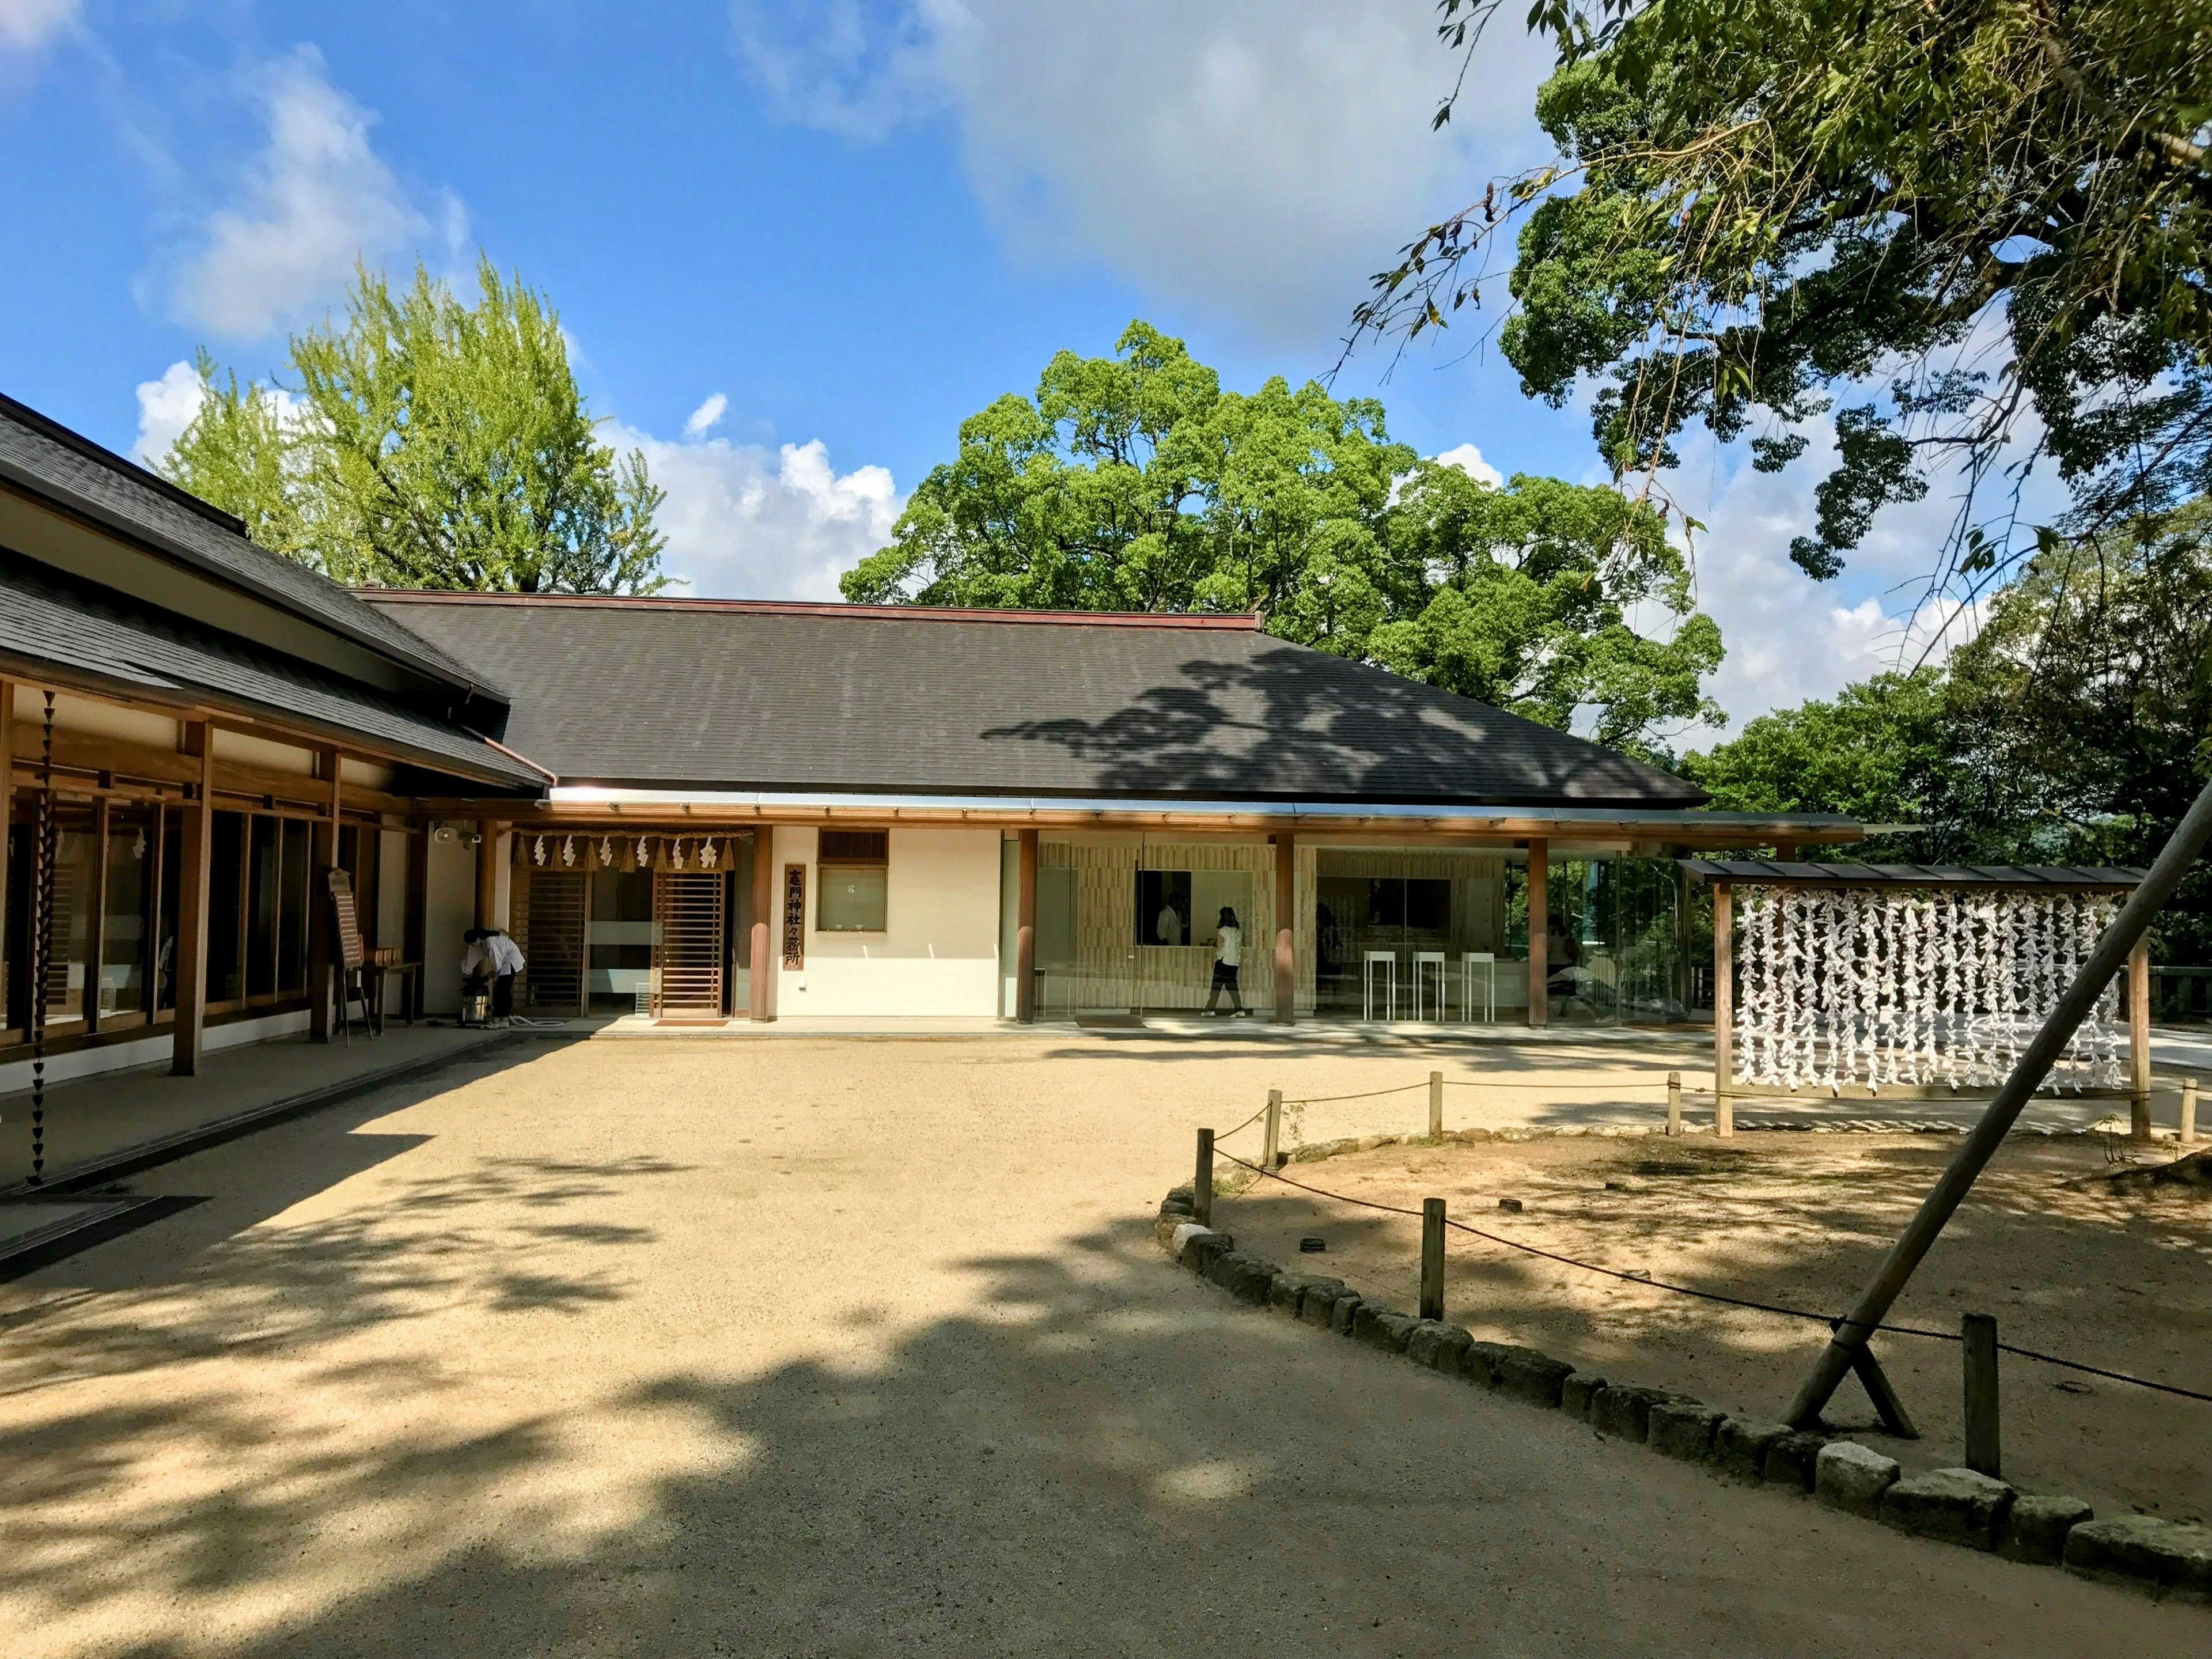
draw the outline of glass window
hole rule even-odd
[[[1194,903],[1192,873],[1186,871],[1140,870],[1137,872],[1134,936],[1139,945],[1166,947],[1187,945],[1194,942],[1193,929]]]
[[[825,865],[820,868],[817,928],[824,933],[884,932],[887,924],[887,866]]]
[[[274,817],[257,815],[249,819],[246,898],[246,995],[250,999],[273,995],[276,988],[276,944],[280,903],[281,849],[279,821]]]
[[[235,1003],[245,995],[243,962],[245,878],[247,836],[246,814],[216,810],[212,815],[208,933],[207,1000],[211,1003]]]
[[[626,872],[609,868],[598,870],[590,876],[589,993],[593,1006],[627,1011],[643,1007],[637,999],[649,988],[654,938],[653,875],[649,870]]]
[[[307,942],[309,921],[312,826],[301,819],[281,820],[282,842],[276,985],[281,994],[302,994],[307,988]]]
[[[173,1011],[175,1005],[176,951],[183,881],[182,868],[183,826],[180,815],[173,811],[165,815],[161,842],[161,865],[157,932],[156,980],[157,1009],[162,1012]]]
[[[9,964],[7,1023],[20,1030],[28,1025],[33,996],[43,996],[44,1018],[50,1027],[84,1018],[96,911],[94,817],[91,803],[61,799],[55,803],[55,848],[50,959],[43,986],[34,986],[29,972],[33,956],[33,871],[39,808],[39,794],[27,791],[15,794],[10,816],[7,957]]]
[[[106,889],[100,953],[100,1006],[102,1015],[145,1013],[150,908],[154,895],[157,853],[158,812],[151,808],[114,806],[109,811],[106,853]]]

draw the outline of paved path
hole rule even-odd
[[[1358,1080],[1358,1059],[1046,1040],[988,1042],[583,1043],[509,1050],[174,1165],[140,1184],[210,1201],[0,1291],[0,1622],[10,1655],[981,1655],[2202,1654],[2212,1614],[1903,1538],[1779,1495],[1734,1490],[1569,1425],[1228,1304],[1156,1255],[1149,1213],[1186,1158],[1191,1126],[1274,1082],[1315,1093]]]

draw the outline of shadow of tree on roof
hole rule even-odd
[[[1182,682],[1152,687],[1123,707],[1091,719],[1066,718],[1018,722],[985,730],[985,740],[1035,743],[1060,749],[1093,771],[1098,787],[1124,793],[1238,796],[1340,796],[1403,801],[1449,799],[1528,804],[1568,801],[1595,805],[1690,806],[1705,798],[1690,786],[1606,749],[1513,714],[1324,653],[1283,645],[1242,663],[1199,658],[1181,664]]]

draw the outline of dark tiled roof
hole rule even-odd
[[[1278,640],[1236,623],[869,611],[856,607],[432,596],[386,591],[373,600],[514,694],[505,741],[572,782],[773,790],[1687,807],[1705,799],[1690,784],[1559,732],[1376,670]]]
[[[2120,890],[2137,885],[2148,872],[2133,866],[2051,866],[1885,865],[1688,859],[1679,861],[1686,871],[1701,878],[1758,885],[1780,885],[2105,889]]]
[[[471,684],[465,668],[341,586],[305,566],[269,552],[246,539],[241,522],[5,396],[0,396],[0,476],[116,529],[148,541],[204,572],[440,680],[465,687]]]
[[[76,582],[21,556],[0,551],[0,655],[76,669],[107,689],[149,693],[161,700],[206,700],[296,725],[305,723],[338,736],[349,734],[400,759],[507,789],[542,790],[544,775],[471,733],[447,726],[382,694],[88,584]]]

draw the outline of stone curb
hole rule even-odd
[[[1243,1301],[1412,1360],[1423,1367],[1564,1413],[1604,1436],[1638,1442],[1723,1479],[1789,1492],[1903,1531],[2031,1564],[2063,1565],[2077,1575],[2143,1589],[2158,1597],[2212,1603],[2212,1528],[2137,1514],[2100,1520],[2079,1498],[2021,1493],[2006,1483],[1966,1469],[1941,1469],[1904,1477],[1896,1461],[1858,1443],[1729,1414],[1674,1391],[1609,1379],[1529,1348],[1474,1339],[1461,1326],[1417,1318],[1324,1275],[1291,1273],[1237,1247],[1231,1237],[1193,1221],[1191,1188],[1170,1191],[1155,1223],[1160,1244],[1180,1262]]]

